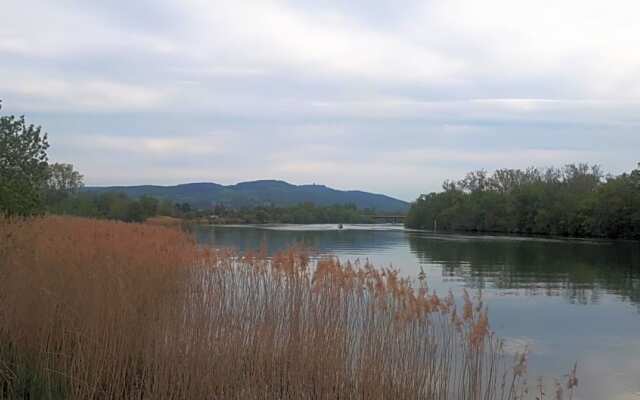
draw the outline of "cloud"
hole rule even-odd
[[[125,153],[130,153],[155,156],[163,156],[167,155],[176,156],[183,156],[214,155],[223,151],[223,145],[211,143],[211,138],[204,143],[202,139],[196,138],[136,138],[112,136],[100,136],[91,138],[92,146],[101,150],[110,150]]]
[[[16,96],[18,106],[34,111],[43,110],[53,111],[58,110],[70,110],[93,111],[97,110],[122,111],[136,111],[155,108],[160,105],[169,96],[160,89],[148,88],[142,86],[111,81],[97,80],[90,80],[80,81],[57,79],[46,79],[17,75],[12,80],[0,82],[0,89],[11,97]]]
[[[109,182],[120,151],[137,155],[125,161],[132,176],[119,177],[125,181],[237,180],[263,177],[315,182],[385,192],[409,199],[424,191],[437,190],[444,179],[459,177],[467,169],[556,164],[579,161],[596,162],[615,173],[635,167],[640,139],[640,53],[633,51],[640,29],[634,17],[640,10],[638,2],[623,0],[612,3],[571,0],[556,2],[490,0],[410,1],[399,3],[382,0],[355,2],[183,0],[85,2],[78,0],[7,0],[0,18],[0,91],[4,112],[25,113],[52,132],[52,155],[81,161],[88,183]],[[87,151],[81,133],[95,140],[93,149]],[[224,140],[201,132],[224,132]]]

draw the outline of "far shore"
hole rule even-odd
[[[581,236],[569,236],[527,233],[491,231],[448,231],[450,230],[435,231],[431,229],[424,229],[408,228],[403,224],[397,224],[373,222],[359,223],[322,222],[314,223],[295,223],[271,221],[264,223],[248,222],[241,219],[213,219],[204,217],[192,218],[182,218],[166,216],[157,216],[146,219],[145,223],[155,225],[167,226],[196,225],[235,226],[243,225],[247,226],[278,225],[344,225],[345,227],[349,225],[403,225],[407,232],[425,233],[431,235],[442,235],[478,237],[483,236],[497,239],[502,238],[516,240],[545,240],[599,242],[640,242],[639,240],[614,238]]]

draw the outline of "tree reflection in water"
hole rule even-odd
[[[420,233],[408,233],[408,238],[411,251],[417,256],[421,263],[442,265],[443,276],[463,280],[466,285],[474,288],[487,289],[513,290],[530,295],[564,296],[568,301],[583,304],[598,303],[603,293],[616,295],[640,307],[640,244],[635,242],[587,241],[452,235],[436,235]]]

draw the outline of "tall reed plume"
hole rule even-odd
[[[440,298],[423,284],[414,288],[394,271],[377,269],[368,264],[341,263],[332,257],[312,263],[304,251],[293,249],[268,259],[263,252],[244,254],[198,247],[184,232],[161,227],[71,218],[49,217],[30,220],[5,220],[0,223],[0,398],[93,399],[514,399],[526,397],[526,356],[511,359],[502,354],[501,343],[489,329],[486,309],[466,295],[458,308],[451,294]]]

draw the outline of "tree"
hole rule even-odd
[[[484,191],[487,187],[488,176],[486,170],[478,170],[467,173],[464,179],[463,179],[458,182],[458,186],[465,190],[469,192],[480,192]]]
[[[176,209],[174,203],[167,199],[163,199],[163,200],[159,202],[158,209],[158,211],[157,211],[159,215],[168,216],[174,216],[176,213]]]
[[[77,194],[79,190],[83,187],[83,176],[78,172],[74,170],[73,165],[69,164],[54,163],[54,164],[49,165],[49,178],[47,182],[46,195],[48,205],[56,204],[68,197],[68,196]]]
[[[135,200],[130,202],[127,206],[125,215],[123,220],[129,222],[143,222],[146,218],[144,209],[140,202]]]
[[[138,200],[142,213],[143,220],[158,214],[159,205],[159,201],[155,198],[147,195],[144,195]]]
[[[175,206],[178,211],[184,214],[187,214],[191,212],[192,210],[192,208],[190,204],[186,202],[182,202],[184,203],[176,203]]]
[[[47,152],[48,147],[47,134],[41,132],[41,127],[26,124],[24,117],[6,116],[0,118],[0,214],[27,216],[43,212],[44,204],[42,193],[47,181],[49,174],[47,159]]]

